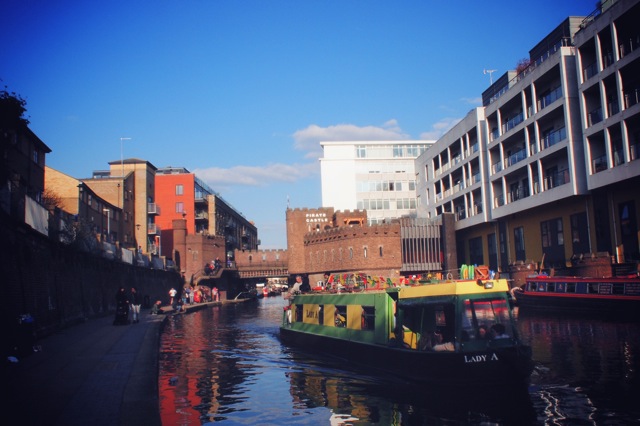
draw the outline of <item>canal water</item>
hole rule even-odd
[[[419,387],[385,374],[363,370],[330,357],[287,347],[281,344],[278,334],[285,299],[271,296],[254,303],[233,304],[208,308],[191,314],[171,316],[161,336],[159,383],[161,417],[164,425],[417,425],[626,425],[640,423],[640,323],[617,320],[603,320],[588,316],[567,316],[518,312],[518,326],[523,339],[532,345],[536,368],[529,385],[516,389],[447,389],[440,387]]]

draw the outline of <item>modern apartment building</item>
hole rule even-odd
[[[415,159],[429,148],[434,141],[423,140],[417,141],[397,140],[399,141],[355,141],[321,142],[323,149],[323,156],[320,160],[321,168],[322,206],[339,210],[366,210],[369,224],[383,223],[389,219],[416,215]]]
[[[638,96],[640,85],[640,29],[637,25],[640,9],[637,0],[605,1],[590,17],[569,17],[529,51],[529,63],[518,70],[505,73],[483,93],[483,106],[472,111],[416,161],[418,213],[422,217],[435,217],[446,212],[455,213],[458,257],[462,263],[487,264],[494,270],[519,261],[544,261],[545,266],[563,266],[574,257],[597,252],[608,252],[620,261],[640,259],[638,243],[640,164],[637,160],[640,137]]]
[[[224,237],[226,257],[232,260],[234,250],[257,250],[259,243],[256,226],[245,217],[193,173],[182,167],[165,167],[157,170],[155,178],[157,202],[162,212],[157,218],[156,223],[162,228],[163,255],[171,258],[173,249],[172,224],[174,219],[186,219],[187,234],[199,234]]]

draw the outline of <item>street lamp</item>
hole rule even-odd
[[[107,224],[108,228],[107,239],[108,242],[110,239],[110,209],[107,208],[103,208],[103,212],[107,213]]]
[[[131,138],[127,137],[122,137],[120,138],[121,144],[121,161],[122,177],[124,177],[124,173],[123,156],[123,141],[126,140],[131,140]]]

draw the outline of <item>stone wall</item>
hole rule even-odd
[[[135,286],[149,305],[156,299],[168,304],[168,292],[171,287],[182,288],[180,275],[176,272],[139,267],[106,259],[87,253],[75,250],[54,241],[32,230],[29,226],[12,221],[4,212],[0,212],[0,267],[2,287],[5,302],[1,314],[2,324],[11,336],[20,325],[18,319],[23,315],[29,315],[34,321],[31,327],[38,338],[90,318],[110,315],[115,312],[115,295],[120,285],[128,289]]]

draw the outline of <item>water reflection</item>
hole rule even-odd
[[[285,347],[279,341],[278,330],[285,301],[279,298],[265,298],[255,305],[225,306],[170,318],[162,336],[159,378],[161,413],[164,425],[196,425],[216,423],[253,425],[300,424],[336,425],[375,424],[383,425],[462,424],[550,424],[628,424],[640,420],[640,412],[635,406],[639,393],[638,375],[640,343],[640,326],[635,323],[611,322],[575,317],[564,318],[519,313],[518,324],[523,339],[532,345],[536,369],[529,387],[489,389],[457,389],[417,387],[388,375],[371,372],[326,356]]]
[[[522,338],[532,346],[537,367],[532,378],[530,393],[540,422],[547,424],[569,424],[586,421],[590,424],[626,424],[638,422],[640,414],[635,402],[640,395],[640,379],[638,372],[640,365],[640,324],[633,322],[597,319],[597,315],[556,315],[531,313],[521,310],[518,320]]]

